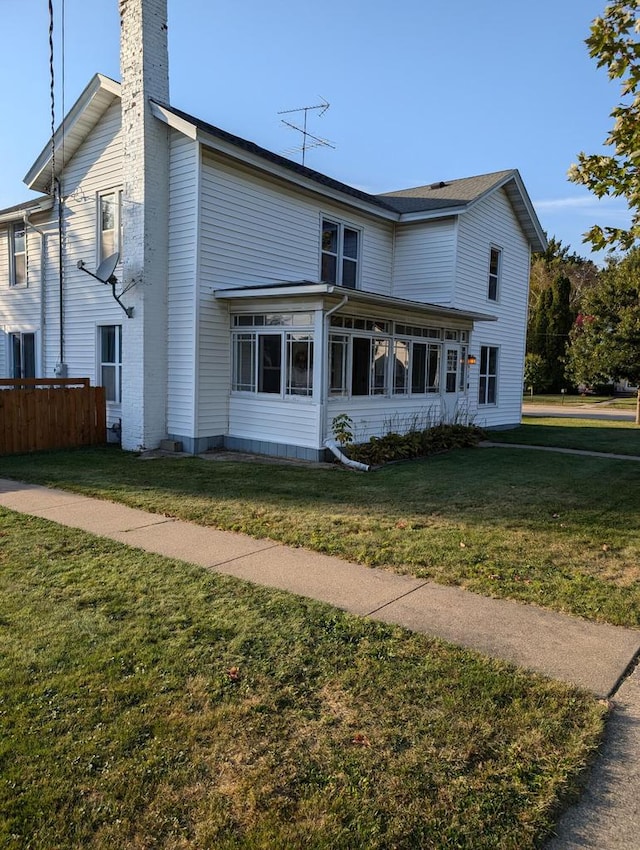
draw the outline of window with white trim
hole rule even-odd
[[[358,275],[360,232],[339,222],[323,218],[321,234],[321,272],[320,277],[323,282],[334,284],[353,289],[357,287]]]
[[[493,346],[480,346],[479,393],[478,401],[479,405],[495,405],[497,401],[498,352],[498,348]]]
[[[393,368],[394,374],[394,394],[416,395],[439,392],[439,382],[441,345],[436,343],[428,343],[421,340],[395,340]]]
[[[499,297],[502,259],[502,251],[498,248],[492,246],[490,250],[487,299],[493,301],[498,301]]]
[[[121,253],[122,247],[122,217],[121,213],[122,199],[122,192],[118,190],[99,193],[97,200],[98,238],[98,252],[97,261],[98,265],[104,260],[115,253]]]
[[[331,332],[329,336],[329,396],[387,395],[391,394],[409,396],[423,395],[440,392],[440,369],[443,329],[411,326],[380,320],[333,315],[331,319]]]
[[[121,403],[122,397],[121,387],[122,383],[122,327],[118,325],[108,325],[98,327],[99,365],[100,384],[105,388],[105,397],[107,402]]]
[[[313,360],[314,356],[313,315],[309,313],[284,313],[280,314],[243,315],[234,316],[232,322],[234,329],[232,337],[233,363],[232,389],[237,392],[245,392],[275,395],[286,397],[296,396],[309,397],[313,395]]]
[[[36,378],[36,337],[34,332],[13,332],[9,334],[11,370],[12,378]]]
[[[10,286],[18,286],[27,284],[27,269],[26,230],[24,222],[15,222],[10,226],[9,233],[9,254]]]

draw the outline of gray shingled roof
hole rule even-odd
[[[154,101],[160,106],[207,134],[213,137],[229,143],[245,151],[314,181],[328,187],[391,212],[396,212],[395,208],[382,196],[369,194],[295,162],[260,146],[255,143],[210,124],[170,105]]]
[[[432,184],[384,193],[378,196],[393,207],[397,212],[402,213],[420,212],[465,206],[475,201],[497,185],[515,174],[515,170],[506,170],[472,177],[438,182]]]
[[[0,215],[22,212],[38,206],[43,201],[48,201],[51,199],[46,195],[39,195],[29,200],[0,210]]]

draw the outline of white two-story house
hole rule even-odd
[[[321,458],[336,415],[349,414],[358,439],[423,423],[462,420],[492,428],[520,423],[530,254],[545,248],[545,237],[518,171],[510,170],[377,195],[368,194],[295,163],[169,106],[165,0],[122,0],[121,83],[95,75],[24,179],[40,196],[0,213],[0,376],[85,376],[107,388],[108,422],[126,449],[154,448],[164,439],[176,440],[194,454],[218,446],[311,459]],[[114,266],[114,275],[105,284],[88,273]]]

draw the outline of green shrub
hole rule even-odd
[[[441,424],[420,430],[411,430],[404,434],[390,432],[380,437],[372,436],[368,442],[355,445],[349,447],[349,455],[351,459],[371,465],[380,465],[393,461],[422,457],[457,448],[476,445],[485,436],[482,430],[475,426],[458,424]]]

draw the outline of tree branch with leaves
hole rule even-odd
[[[620,80],[621,103],[612,110],[613,126],[604,143],[614,151],[609,155],[579,153],[577,162],[570,167],[568,175],[571,181],[585,186],[599,198],[606,196],[625,198],[631,213],[631,223],[629,229],[595,225],[585,235],[585,240],[591,243],[593,250],[616,249],[628,250],[640,241],[640,86],[640,22],[639,18],[640,0],[617,0],[605,8],[603,15],[592,22],[590,35],[586,42],[591,57],[597,59],[597,66],[606,68],[610,80]]]

